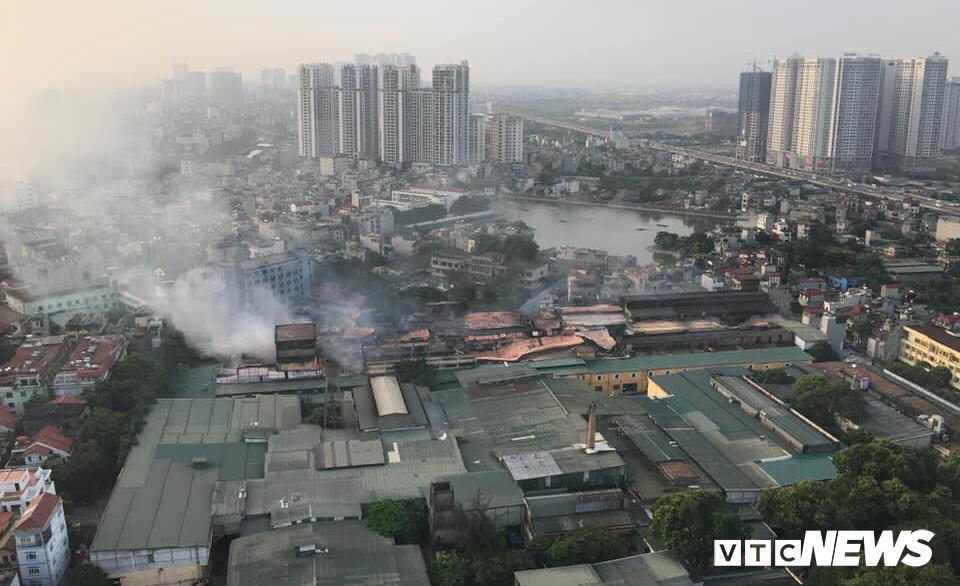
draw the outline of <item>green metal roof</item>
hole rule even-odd
[[[472,510],[474,502],[478,495],[484,506],[488,508],[523,506],[523,493],[519,486],[515,483],[507,470],[491,470],[462,474],[449,477],[449,481],[453,489],[456,500],[467,510]]]
[[[758,349],[642,356],[622,359],[611,359],[597,360],[586,363],[585,371],[592,374],[690,368],[704,368],[714,366],[779,363],[784,362],[794,363],[813,362],[813,357],[798,348],[791,346]]]
[[[759,467],[768,474],[781,486],[791,485],[806,480],[814,480],[821,481],[828,480],[836,476],[836,469],[833,463],[831,454],[822,453],[820,454],[810,454],[796,455],[788,459],[776,461],[764,462],[759,463]]]

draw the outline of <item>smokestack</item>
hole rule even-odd
[[[593,450],[595,445],[596,412],[596,406],[595,402],[592,402],[589,407],[588,413],[586,445],[586,450],[589,451]]]

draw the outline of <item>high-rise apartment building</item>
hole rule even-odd
[[[210,98],[212,103],[219,106],[227,108],[235,108],[240,106],[242,102],[242,75],[238,72],[233,71],[227,68],[219,68],[210,74]]]
[[[379,133],[379,158],[382,162],[390,164],[401,164],[413,161],[416,147],[415,122],[415,111],[416,99],[414,93],[419,89],[419,69],[415,64],[399,65],[386,64],[379,67],[379,90],[378,111]]]
[[[941,149],[948,150],[954,150],[960,148],[960,78],[955,77],[947,80],[945,87],[944,105],[941,124]]]
[[[379,157],[378,90],[378,74],[376,65],[348,64],[340,67],[340,83],[337,91],[340,127],[339,135],[340,141],[338,153],[357,159],[375,159]]]
[[[832,170],[839,173],[864,173],[871,169],[873,159],[876,122],[880,91],[882,61],[879,56],[846,54],[838,60],[830,125],[829,148]]]
[[[287,74],[285,70],[281,68],[269,68],[260,70],[260,79],[262,88],[271,91],[284,91],[287,87]]]
[[[777,166],[817,172],[853,174],[869,171],[873,156],[876,120],[881,80],[881,60],[877,56],[846,54],[838,59],[814,57],[792,57],[776,60],[772,78],[767,143],[767,163]]]
[[[929,57],[884,61],[882,66],[880,98],[880,105],[878,109],[876,145],[876,163],[879,167],[906,170],[918,170],[939,153],[948,60],[938,52]]]
[[[770,109],[770,101],[772,73],[755,70],[741,73],[740,78],[738,108],[736,157],[741,160],[761,163],[766,161],[767,138]]]
[[[490,150],[488,143],[490,136],[490,129],[492,120],[491,116],[485,113],[472,113],[470,119],[470,162],[473,164],[478,164],[483,162],[489,154]]]
[[[433,92],[434,150],[433,165],[460,165],[469,163],[469,133],[470,129],[469,92],[469,68],[467,62],[463,61],[459,64],[443,64],[435,66],[433,70],[432,86]]]
[[[794,100],[794,113],[792,147],[793,159],[791,167],[810,170],[828,167],[829,143],[830,116],[833,110],[834,88],[836,69],[836,60],[832,58],[803,58],[800,63],[797,74],[796,93]]]
[[[300,156],[315,158],[322,156],[331,156],[338,153],[340,144],[339,131],[340,123],[334,65],[323,63],[299,65],[299,77],[298,128],[298,148]]]
[[[794,111],[794,101],[796,94],[797,75],[802,58],[796,57],[776,59],[772,73],[770,107],[768,123],[767,154],[767,163],[776,166],[785,166],[787,153],[791,152],[792,146]]]
[[[362,63],[335,65],[325,63],[300,65],[299,70],[299,154],[306,157],[343,155],[359,159],[379,160],[391,164],[415,163],[445,165],[469,164],[470,158],[469,72],[466,62],[455,65],[437,65],[431,87],[420,88],[419,69],[410,55],[374,56],[357,56]],[[380,67],[376,62],[386,62]]]
[[[416,65],[416,58],[408,53],[398,53],[386,54],[381,53],[376,55],[364,54],[356,54],[354,57],[354,63],[365,65],[377,65],[382,67],[389,65],[401,67],[405,66]]]
[[[433,164],[435,160],[435,140],[434,93],[431,88],[422,88],[412,92],[413,102],[412,132],[414,139],[414,147],[412,162],[420,164]]]
[[[523,161],[523,119],[509,114],[500,113],[494,115],[490,121],[489,126],[488,153],[489,159],[501,163],[519,163]]]

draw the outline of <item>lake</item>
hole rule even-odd
[[[511,220],[519,220],[536,229],[536,241],[543,248],[567,246],[605,250],[611,253],[633,255],[641,265],[653,262],[653,253],[646,249],[653,245],[657,231],[666,231],[686,236],[694,232],[712,229],[717,223],[706,219],[615,208],[571,204],[504,200],[495,200],[493,208]]]

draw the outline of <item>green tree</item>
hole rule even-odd
[[[835,455],[833,461],[839,475],[851,477],[867,476],[878,484],[889,480],[898,479],[911,489],[923,492],[932,490],[938,479],[938,468],[936,454],[930,449],[917,449],[887,441],[875,441],[868,444],[862,444],[845,449]]]
[[[817,342],[812,349],[806,352],[811,355],[815,362],[819,362],[835,360],[839,357],[837,355],[828,343],[824,342]]]
[[[666,250],[669,250],[677,247],[679,242],[679,237],[677,234],[664,231],[658,231],[654,240],[655,245]]]
[[[781,489],[762,493],[757,504],[757,509],[766,520],[780,530],[780,534],[786,538],[799,538],[808,530],[817,530],[830,527],[837,517],[837,501],[832,497],[829,485],[819,482],[805,481]]]
[[[694,569],[703,570],[711,563],[713,552],[713,542],[717,539],[744,539],[748,534],[738,517],[719,494],[698,490],[669,496],[661,498],[655,506],[650,527],[654,535],[669,549],[688,562]]]
[[[537,567],[529,553],[522,551],[509,551],[497,555],[482,557],[474,560],[472,565],[473,579],[473,584],[485,586],[512,586],[514,582],[514,572],[532,569]]]
[[[441,552],[436,555],[435,561],[430,565],[429,571],[431,584],[434,586],[469,586],[472,578],[472,571],[470,559],[453,552]]]
[[[703,254],[713,250],[714,244],[711,238],[706,234],[702,232],[698,232],[691,235],[686,239],[685,246],[688,253],[695,254]]]
[[[857,422],[862,419],[865,407],[865,403],[861,394],[844,383],[831,381],[821,374],[810,374],[799,378],[794,384],[790,401],[794,408],[818,424],[829,429],[835,429],[834,414]]]
[[[475,196],[467,196],[459,198],[451,204],[449,211],[449,215],[461,215],[479,212],[488,210],[490,206],[490,201],[488,197],[480,195]]]
[[[404,382],[411,382],[423,386],[430,386],[430,381],[431,369],[425,359],[421,358],[416,360],[404,360],[398,363],[395,368],[395,373],[399,381]]]
[[[780,369],[767,370],[754,372],[749,376],[758,382],[765,384],[791,384],[796,380],[783,369],[779,368]]]
[[[427,519],[425,505],[420,501],[406,501],[384,500],[374,502],[369,505],[366,516],[366,524],[372,530],[382,535],[393,537],[397,543],[406,544],[413,544],[418,542],[420,538],[427,533]]]
[[[547,563],[552,566],[560,566],[600,562],[623,557],[627,555],[628,549],[627,545],[623,539],[613,535],[603,527],[586,527],[573,530],[555,539],[546,550]]]
[[[891,567],[858,568],[854,570],[835,568],[816,568],[812,573],[810,578],[806,583],[811,586],[960,586],[960,579],[945,564],[929,564],[916,568],[903,565]]]

